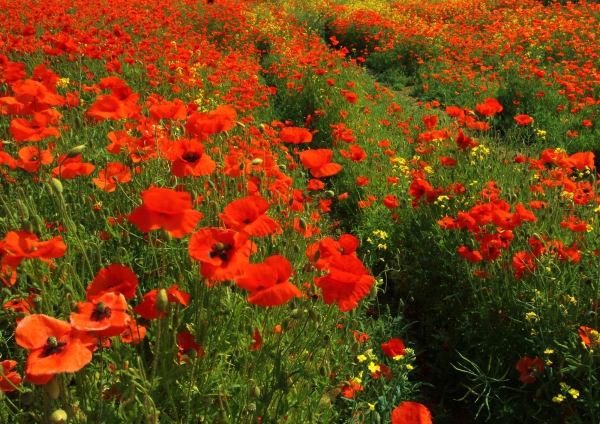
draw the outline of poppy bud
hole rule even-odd
[[[262,164],[263,160],[259,158],[255,158],[257,159],[252,160],[251,164],[257,166],[255,165],[259,165]]]
[[[30,221],[26,219],[23,219],[21,223],[21,230],[24,231],[31,233],[33,233],[33,227]]]
[[[256,405],[255,403],[251,403],[247,405],[246,408],[248,412],[252,412],[251,413],[256,411]]]
[[[285,165],[281,164],[283,165],[278,165],[279,168],[283,171],[287,170],[287,169],[286,165]]]
[[[39,215],[35,215],[33,218],[32,223],[34,231],[39,234],[40,233],[43,226],[43,222],[40,216]]]
[[[59,193],[62,193],[63,191],[63,187],[61,181],[55,178],[52,178],[50,184],[52,188],[55,191]]]
[[[185,354],[188,358],[192,360],[196,358],[198,354],[198,352],[193,348],[186,350]]]
[[[64,423],[68,422],[67,421],[68,417],[67,413],[63,410],[61,409],[57,409],[59,410],[56,410],[51,414],[49,418],[49,422],[53,424]]]
[[[360,349],[360,344],[357,342],[355,341],[351,344],[350,349],[351,353],[354,355],[358,354],[358,353]]]
[[[167,293],[165,289],[160,289],[158,292],[156,300],[156,307],[158,312],[161,313],[165,311],[166,311],[169,301]]]
[[[261,395],[261,391],[259,387],[255,384],[250,388],[250,396],[254,398],[259,398]]]
[[[328,190],[324,192],[324,194],[327,199],[331,199],[335,197],[335,192],[331,190]]]
[[[377,284],[373,284],[369,292],[369,296],[371,299],[375,299],[377,297],[378,287],[377,289]]]
[[[293,319],[297,319],[301,318],[304,312],[303,310],[296,308],[291,311],[290,316]]]
[[[319,374],[323,376],[324,377],[329,376],[330,374],[329,368],[327,362],[324,362],[319,368]]]
[[[58,397],[60,393],[60,387],[56,379],[56,378],[53,377],[49,382],[44,385],[44,388],[47,393],[52,399],[56,400]]]
[[[39,308],[42,302],[42,298],[41,296],[37,296],[33,298],[33,302],[36,309],[40,309]]]
[[[319,251],[321,250],[316,250],[313,255],[313,261],[316,262],[320,259],[321,252]]]
[[[19,199],[17,199],[16,202],[17,209],[18,209],[21,216],[24,220],[27,220],[29,217],[29,211],[26,205]]]
[[[309,316],[312,321],[316,324],[318,324],[320,320],[320,318],[318,314],[313,310],[311,309],[309,312]]]
[[[75,157],[81,154],[86,146],[84,145],[78,145],[78,146],[71,148],[67,153],[66,159],[74,158]]]
[[[45,183],[45,185],[44,185],[46,193],[50,196],[54,195],[53,194],[53,190],[52,187],[49,183]]]
[[[209,179],[208,181],[208,185],[209,185],[211,189],[216,190],[216,185],[213,181]]]
[[[172,240],[172,236],[171,235],[166,229],[162,228],[161,229],[161,239],[166,242],[170,242]]]
[[[304,218],[300,218],[299,223],[299,225],[302,230],[306,230],[307,226],[307,223],[305,219]]]

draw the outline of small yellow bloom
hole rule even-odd
[[[373,373],[381,371],[381,369],[379,365],[375,365],[375,363],[371,361],[368,367],[368,368],[371,373]]]
[[[553,354],[554,352],[554,350],[553,349],[549,349],[549,348],[545,350],[544,353],[545,354]]]
[[[404,359],[404,355],[398,355],[394,357],[393,356],[393,360],[399,361],[400,360]]]
[[[560,394],[552,398],[552,401],[556,403],[560,403],[566,399],[562,394]]]
[[[367,360],[367,357],[364,355],[358,355],[357,358],[360,363],[361,363]]]
[[[376,410],[375,409],[375,405],[370,403],[368,403],[369,409],[372,411]]]
[[[414,369],[414,367],[410,364],[406,364],[405,367],[406,365],[406,369],[410,371]]]
[[[574,389],[571,389],[567,392],[575,399],[577,399],[578,398],[580,394],[578,390]]]

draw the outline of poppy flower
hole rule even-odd
[[[16,166],[30,173],[37,173],[42,164],[46,165],[52,163],[53,157],[50,150],[41,150],[36,146],[25,146],[19,150],[18,155],[19,159],[14,162]]]
[[[420,403],[405,401],[393,410],[391,416],[391,424],[432,424],[432,418],[429,409]]]
[[[528,252],[523,251],[517,253],[513,256],[512,263],[513,267],[515,270],[515,278],[518,279],[524,274],[531,274],[537,269],[538,265],[533,254]]]
[[[129,309],[125,297],[120,293],[106,293],[94,298],[91,302],[79,302],[77,305],[78,312],[70,314],[70,322],[73,327],[79,330],[93,332],[96,336],[107,337],[119,335],[128,327],[131,319],[127,312]]]
[[[598,331],[592,328],[584,326],[580,326],[578,329],[578,333],[581,339],[585,346],[589,346],[594,347],[600,344],[600,335]]]
[[[194,113],[188,118],[187,122],[184,126],[189,133],[201,137],[207,134],[213,134],[230,130],[235,125],[236,111],[231,106],[223,105],[218,107],[214,110],[208,113]]]
[[[159,312],[156,306],[156,302],[158,295],[158,290],[152,290],[144,295],[142,303],[133,308],[133,312],[148,320],[155,319],[159,317]],[[166,291],[169,303],[178,303],[184,306],[189,304],[190,294],[178,290],[178,285],[174,285]],[[165,316],[167,312],[163,311],[160,314],[161,318]]]
[[[109,162],[105,169],[100,170],[98,178],[91,178],[94,184],[103,191],[108,192],[114,192],[119,184],[130,182],[132,177],[131,169],[127,166],[119,162]]]
[[[389,195],[384,198],[383,199],[384,206],[389,209],[394,209],[398,207],[400,205],[397,196],[391,195]]]
[[[24,118],[13,118],[8,129],[15,141],[20,142],[30,141],[33,142],[37,142],[43,139],[53,136],[60,139],[60,133],[57,128],[47,126],[52,120],[48,114],[42,113],[36,113],[31,121]]]
[[[18,387],[21,383],[22,379],[16,372],[11,370],[15,368],[17,364],[17,362],[13,360],[5,360],[0,363],[2,369],[2,373],[0,376],[0,390],[3,392],[11,392],[15,390],[15,387]]]
[[[257,327],[254,331],[252,338],[253,336],[254,343],[247,349],[250,350],[258,350],[262,347],[262,343],[263,339]]]
[[[364,390],[364,386],[360,385],[361,384],[357,381],[355,380],[351,380],[343,383],[342,392],[341,391],[342,396],[347,397],[345,398],[351,399],[355,398],[357,394],[356,392]]]
[[[315,150],[307,150],[299,153],[300,159],[304,167],[309,169],[311,175],[317,178],[322,178],[332,176],[338,173],[342,170],[342,166],[331,162],[333,155],[333,151],[329,149],[317,149]]]
[[[392,338],[386,343],[380,345],[385,355],[391,358],[395,358],[396,357],[405,355],[405,346],[402,340],[396,338]]]
[[[102,121],[106,119],[117,120],[123,119],[127,117],[129,113],[128,109],[118,97],[111,95],[100,95],[85,113],[86,115],[91,117],[98,122]]]
[[[62,237],[57,236],[48,241],[40,242],[35,234],[30,233],[26,231],[12,231],[7,233],[5,239],[0,241],[0,251],[1,263],[15,269],[19,266],[23,259],[27,259],[38,258],[50,264],[52,263],[51,258],[58,258],[65,254],[67,247],[64,243]]]
[[[127,299],[133,299],[136,295],[136,289],[138,285],[138,280],[131,268],[120,264],[111,264],[98,272],[92,281],[87,287],[86,294],[87,299],[91,301],[107,293],[121,293]]]
[[[350,234],[344,234],[336,241],[330,237],[326,237],[319,242],[309,246],[306,251],[306,255],[310,261],[314,263],[316,268],[322,270],[327,269],[334,258],[346,255],[356,256],[356,250],[359,246],[360,242],[356,237]]]
[[[518,361],[516,365],[516,369],[521,373],[519,380],[526,384],[530,384],[536,381],[536,375],[533,374],[541,375],[544,371],[544,364],[543,360],[537,357],[533,361],[528,357],[523,357]]]
[[[240,199],[234,200],[225,207],[223,214],[219,214],[219,218],[225,223],[226,228],[240,232],[244,232],[251,236],[257,236],[261,237],[272,233],[280,227],[272,218],[264,214],[269,208],[269,202],[259,195],[253,195]]]
[[[250,291],[247,302],[265,307],[282,305],[286,303],[294,297],[300,298],[302,295],[299,289],[292,283],[288,281],[292,273],[292,268],[288,259],[282,256],[274,255],[266,259],[263,263],[257,264],[253,264],[245,266],[243,271],[244,275],[235,277],[234,282],[241,288]]]
[[[449,157],[440,156],[439,159],[440,162],[442,166],[454,166],[458,163],[457,162],[455,159]]]
[[[373,276],[368,275],[369,271],[364,268],[364,264],[356,256],[344,255],[333,259],[329,265],[330,274],[320,277],[314,279],[315,284],[321,289],[325,303],[331,305],[335,300],[341,312],[346,312],[356,307],[361,299],[368,294],[375,280]]]
[[[181,100],[175,99],[173,102],[169,101],[164,101],[159,104],[154,105],[149,108],[149,112],[151,117],[156,121],[168,119],[173,120],[185,120],[187,117],[187,107]]]
[[[425,115],[422,120],[423,124],[426,128],[426,129],[431,130],[437,126],[438,121],[438,117],[435,115]]]
[[[358,101],[358,96],[357,94],[352,92],[348,92],[345,96],[347,102],[351,103],[352,104],[356,104]]]
[[[469,137],[465,135],[461,130],[458,135],[456,141],[457,145],[461,151],[463,151],[471,149],[478,146],[479,144],[478,142],[473,140]]]
[[[177,177],[194,176],[206,176],[212,174],[216,169],[216,164],[211,157],[204,153],[205,147],[198,141],[194,139],[186,139],[182,138],[173,143],[168,153],[169,160],[172,161],[171,173]]]
[[[466,259],[470,262],[472,263],[476,263],[482,260],[483,259],[481,253],[476,250],[473,250],[466,246],[462,246],[458,248],[457,247],[457,251],[461,257]]]
[[[141,192],[143,204],[131,212],[126,218],[133,223],[143,232],[147,232],[163,228],[174,238],[181,238],[193,231],[199,220],[203,217],[202,213],[192,209],[191,195],[186,192],[179,192],[166,188],[152,188]]]
[[[502,112],[503,108],[497,100],[492,98],[486,98],[483,104],[476,104],[476,111],[480,114],[486,116],[492,116],[497,113]]]
[[[392,373],[390,368],[383,364],[379,364],[375,365],[374,364],[368,368],[371,370],[371,375],[373,379],[378,379],[379,377],[383,377],[388,379],[392,379],[393,377]]]
[[[248,265],[250,255],[256,251],[256,246],[249,240],[247,234],[238,232],[231,230],[222,230],[215,228],[204,228],[192,234],[188,247],[189,255],[195,260],[201,262],[200,272],[206,278],[221,281],[230,280],[237,276],[242,275],[244,267]]]
[[[515,115],[514,119],[517,123],[518,124],[524,126],[529,124],[533,122],[533,118],[527,115],[523,114],[520,115],[516,116]]]
[[[92,358],[92,350],[96,343],[96,339],[73,328],[69,323],[45,315],[37,314],[25,317],[18,325],[15,331],[15,337],[17,344],[30,352],[25,365],[26,380],[36,384],[44,384],[51,380],[55,374],[65,372],[72,373],[78,371],[90,362]]]
[[[30,314],[31,309],[36,308],[34,298],[41,296],[38,294],[32,293],[24,299],[22,298],[14,299],[5,303],[2,308],[6,310],[11,310],[17,313]]]
[[[52,170],[52,176],[55,178],[72,179],[78,176],[87,175],[91,174],[95,168],[91,163],[86,163],[82,162],[82,156],[78,155],[74,157],[68,158],[66,153],[58,157],[56,161],[59,165]]]
[[[309,143],[312,141],[312,134],[309,130],[305,128],[293,127],[285,127],[281,129],[279,136],[281,141],[294,144]]]
[[[122,342],[127,344],[132,343],[137,344],[141,342],[145,337],[147,331],[146,327],[138,325],[134,319],[131,319],[128,327],[120,334],[120,338]]]
[[[178,354],[179,361],[186,361],[190,357],[201,357],[205,355],[205,351],[196,343],[194,338],[192,334],[188,331],[182,331],[177,334],[178,351],[177,356]]]

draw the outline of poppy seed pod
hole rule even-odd
[[[256,405],[255,403],[251,403],[247,405],[246,408],[248,412],[252,412],[251,413],[256,411]]]
[[[33,391],[27,390],[29,391],[23,391],[20,395],[19,399],[22,404],[26,406],[28,406],[32,404],[35,400],[35,395]]]
[[[57,409],[59,410],[56,410],[51,414],[49,418],[49,422],[53,424],[64,423],[68,422],[67,421],[68,417],[67,413],[63,410],[61,409]]]
[[[259,165],[263,163],[263,160],[259,158],[257,158],[251,161],[252,166],[253,165]]]
[[[156,308],[159,313],[166,311],[169,301],[167,293],[165,289],[160,289],[157,294],[156,301]]]

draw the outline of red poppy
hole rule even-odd
[[[190,357],[201,357],[205,355],[205,351],[196,343],[193,335],[188,331],[182,331],[177,334],[178,351],[177,356],[178,354],[179,361],[186,361]]]
[[[302,295],[299,289],[292,283],[288,281],[292,273],[292,268],[288,259],[282,256],[275,255],[265,259],[264,263],[247,265],[244,269],[244,275],[235,277],[235,283],[241,288],[250,291],[247,302],[265,307],[282,305],[286,303],[294,297],[300,298]]]
[[[100,95],[85,113],[87,115],[93,118],[98,122],[102,121],[106,119],[119,120],[127,117],[129,113],[128,109],[120,99],[112,95]]]
[[[306,255],[310,261],[314,263],[317,269],[323,270],[328,268],[331,261],[335,258],[344,255],[349,255],[356,256],[356,250],[359,246],[360,242],[355,236],[348,234],[343,234],[336,242],[332,237],[327,237],[316,243],[309,246],[306,251]]]
[[[371,373],[372,378],[377,379],[380,377],[383,377],[388,379],[392,379],[393,377],[390,368],[383,364],[379,364],[376,366],[380,369]]]
[[[93,331],[96,336],[107,337],[119,335],[128,327],[131,319],[127,312],[129,309],[125,297],[120,293],[106,293],[94,298],[91,302],[79,302],[77,305],[78,312],[70,314],[70,323],[76,329],[89,332]]]
[[[329,149],[317,149],[315,150],[307,150],[299,153],[300,159],[304,167],[309,169],[312,176],[318,178],[322,178],[332,176],[338,173],[342,170],[342,166],[331,162],[333,155],[333,151]]]
[[[308,143],[312,141],[312,134],[309,130],[305,128],[293,127],[285,127],[281,129],[279,136],[281,141],[295,144]]]
[[[142,303],[133,308],[133,312],[148,320],[159,318],[159,314],[156,304],[158,294],[158,290],[152,290],[144,295]],[[186,307],[189,304],[190,294],[178,290],[178,285],[174,285],[166,291],[169,303],[178,303]],[[165,316],[167,312],[163,311],[160,314],[161,318]]]
[[[524,126],[529,124],[533,122],[533,118],[527,115],[523,114],[520,115],[516,116],[515,115],[514,119],[517,123],[518,124]]]
[[[114,192],[119,184],[130,182],[132,177],[131,169],[127,166],[119,162],[108,162],[106,168],[99,172],[98,178],[92,178],[92,180],[97,187],[106,192]]]
[[[11,392],[15,390],[15,387],[18,387],[21,383],[22,379],[16,372],[11,370],[15,368],[17,364],[17,362],[13,360],[5,360],[0,363],[2,367],[2,374],[0,374],[0,390],[3,392]]]
[[[231,230],[222,230],[215,228],[204,228],[192,234],[188,247],[189,255],[195,260],[201,262],[201,274],[206,278],[221,281],[230,280],[237,276],[242,275],[244,267],[248,265],[250,255],[256,251],[256,246],[249,240],[247,233],[241,233]]]
[[[207,134],[213,134],[225,131],[229,131],[235,124],[236,112],[231,106],[223,105],[208,113],[194,113],[189,117],[185,128],[191,134],[201,137]]]
[[[411,402],[405,401],[393,410],[391,416],[391,424],[432,424],[432,419],[431,414],[428,408],[421,404],[416,402]]]
[[[30,351],[25,367],[26,380],[36,384],[44,384],[51,380],[55,374],[65,372],[73,373],[81,369],[92,360],[92,350],[96,343],[96,339],[86,335],[72,327],[69,323],[45,315],[37,314],[25,317],[18,325],[15,331],[15,338],[18,345]]]
[[[262,346],[262,342],[263,340],[258,328],[255,328],[253,335],[253,337],[254,343],[247,349],[250,350],[259,350]]]
[[[280,227],[272,218],[264,214],[269,208],[269,204],[264,198],[259,195],[253,195],[244,198],[235,200],[227,205],[224,209],[224,214],[219,214],[220,219],[225,223],[226,228],[240,232],[244,232],[251,236],[257,236],[261,237],[272,233]]]
[[[583,343],[587,346],[594,347],[600,345],[600,335],[598,331],[593,328],[588,327],[584,326],[580,326],[578,329],[578,333]]]
[[[380,345],[385,355],[392,358],[405,355],[405,346],[402,340],[396,338],[392,338],[386,343]]]
[[[172,102],[168,101],[164,101],[159,104],[154,105],[149,108],[149,112],[151,117],[156,121],[168,119],[173,120],[185,120],[187,117],[187,107],[180,99],[176,99]]]
[[[383,202],[386,208],[390,209],[394,209],[398,207],[400,205],[397,196],[391,195],[389,195],[384,198],[383,197]]]
[[[11,310],[18,313],[30,314],[31,309],[36,307],[34,300],[34,298],[39,297],[39,294],[32,293],[24,299],[22,298],[14,299],[5,303],[2,307],[6,310]]]
[[[537,262],[535,261],[535,257],[532,253],[523,251],[514,254],[512,261],[513,268],[515,269],[515,278],[520,279],[522,275],[526,274],[525,275],[533,273],[538,266]]]
[[[136,289],[138,285],[138,279],[130,267],[118,264],[112,264],[102,269],[96,274],[91,284],[87,285],[86,294],[87,299],[91,301],[107,293],[121,293],[127,299],[133,299],[136,295]]]
[[[455,159],[449,157],[440,156],[439,159],[440,162],[442,166],[454,166],[458,163],[457,162]]]
[[[172,144],[168,153],[168,157],[172,162],[171,173],[177,177],[194,176],[206,176],[212,174],[216,169],[216,164],[211,157],[204,153],[205,146],[195,139],[187,139],[181,138]]]
[[[541,375],[544,371],[544,364],[543,360],[537,357],[533,361],[528,357],[523,357],[518,361],[516,365],[516,369],[521,373],[519,380],[526,384],[530,384],[536,381],[536,375]]]
[[[18,153],[19,159],[15,162],[16,166],[30,173],[36,173],[42,164],[46,165],[52,163],[53,157],[50,150],[41,150],[36,146],[27,146],[20,149]]]
[[[466,246],[462,246],[458,248],[457,247],[457,251],[461,257],[466,259],[470,262],[472,263],[476,263],[482,260],[482,256],[480,252],[476,250],[472,250],[472,249]]]
[[[138,325],[134,319],[131,319],[128,327],[120,334],[120,338],[123,343],[132,343],[137,344],[141,342],[145,338],[146,332],[146,327]]]
[[[179,192],[166,188],[152,188],[141,192],[143,204],[131,212],[127,217],[129,221],[134,223],[142,232],[147,232],[163,228],[168,231],[171,236],[175,238],[181,238],[193,231],[199,220],[203,217],[202,213],[192,209],[191,195],[186,192]]]
[[[348,92],[345,96],[347,102],[354,104],[358,102],[358,96],[357,94],[352,92]]]
[[[68,158],[66,153],[58,157],[56,161],[59,165],[52,170],[52,176],[55,178],[72,179],[78,176],[91,174],[95,168],[91,163],[86,163],[82,162],[82,156],[78,155],[74,157]]]
[[[460,150],[464,151],[478,146],[478,142],[473,140],[469,137],[465,135],[462,131],[460,131],[458,137],[457,135],[456,143]]]
[[[483,104],[476,104],[476,110],[479,114],[487,116],[492,116],[502,111],[504,109],[497,100],[492,98],[486,98]]]
[[[329,274],[322,277],[315,278],[315,284],[322,290],[324,303],[331,305],[335,300],[341,312],[346,312],[356,307],[361,299],[368,294],[375,280],[373,276],[368,275],[369,271],[364,268],[364,264],[358,258],[348,255],[333,258],[329,265]]]
[[[24,118],[15,118],[10,122],[9,131],[12,135],[15,141],[20,142],[30,141],[35,142],[53,136],[60,139],[60,133],[57,128],[46,126],[54,119],[47,113],[36,113],[31,121]]]
[[[364,390],[364,386],[361,385],[353,380],[349,380],[351,381],[345,382],[343,383],[342,392],[341,391],[342,396],[347,397],[345,398],[351,399],[355,398],[356,394],[357,391],[361,391]]]
[[[1,263],[15,269],[19,266],[23,259],[38,258],[50,264],[52,263],[51,258],[58,258],[65,254],[67,247],[64,243],[62,237],[57,236],[48,241],[42,242],[38,241],[38,237],[34,234],[24,231],[12,231],[7,233],[5,239],[0,241],[0,257],[3,259]]]
[[[422,120],[423,124],[426,128],[426,129],[431,130],[437,126],[438,121],[438,117],[435,115],[425,115]]]

